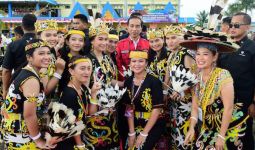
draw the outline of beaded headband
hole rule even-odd
[[[148,59],[148,53],[145,51],[131,51],[129,55],[129,58],[141,58]]]
[[[91,60],[88,58],[81,58],[74,61],[74,62],[69,64],[68,67],[70,67],[81,62],[90,62],[91,64]]]
[[[110,39],[114,39],[119,40],[119,37],[118,36],[113,34],[109,34],[108,37]]]
[[[65,39],[68,35],[77,34],[78,34],[85,38],[85,33],[83,31],[77,30],[72,30],[68,31],[69,32],[65,35]]]
[[[147,32],[147,39],[150,40],[156,38],[163,38],[164,36],[164,34],[162,30],[157,29],[155,30],[151,30]]]
[[[47,30],[58,30],[58,25],[56,21],[54,20],[44,20],[46,21],[39,20],[41,21],[36,21],[35,26],[36,33],[37,32],[39,32]]]
[[[179,26],[175,26],[171,25],[169,26],[165,26],[164,30],[164,34],[165,36],[170,35],[180,35],[180,36],[184,34],[182,28]]]
[[[48,46],[47,42],[43,41],[38,41],[40,42],[37,42],[26,45],[25,50],[26,51],[33,49],[35,49],[41,47],[48,47]]]

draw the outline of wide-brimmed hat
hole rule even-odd
[[[180,43],[181,46],[192,50],[197,50],[198,46],[198,44],[202,43],[206,43],[215,45],[217,48],[218,52],[223,53],[228,53],[236,51],[239,48],[236,45],[230,42],[223,42],[213,39],[202,37],[198,37],[200,38],[195,38],[187,40],[184,41]]]
[[[238,44],[234,43],[232,39],[227,35],[226,34],[221,32],[217,32],[207,29],[199,27],[194,27],[194,29],[192,30],[188,30],[186,35],[184,37],[186,40],[180,43],[181,46],[189,49],[196,50],[197,50],[199,42],[200,43],[206,43],[215,45],[217,48],[218,52],[223,53],[227,53],[236,51],[239,47],[240,48]]]

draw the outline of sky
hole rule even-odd
[[[213,1],[214,0],[180,0],[181,2],[180,16],[183,17],[196,17],[199,12],[205,10],[208,12],[210,11],[210,7]],[[255,21],[255,8],[253,11],[253,14],[250,14],[252,18],[253,21]],[[236,1],[237,0],[228,0],[228,5]],[[226,6],[225,10],[227,8]]]

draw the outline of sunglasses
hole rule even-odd
[[[233,27],[237,29],[241,27],[239,26],[246,25],[248,24],[240,24],[236,23],[234,24],[229,24],[229,27],[232,28]]]

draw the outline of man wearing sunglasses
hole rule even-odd
[[[239,138],[240,142],[242,142],[244,150],[248,149],[253,150],[254,148],[254,143],[253,139],[252,130],[253,117],[255,117],[255,42],[249,39],[248,39],[247,35],[250,28],[251,22],[251,18],[248,14],[240,12],[236,14],[232,17],[230,25],[229,24],[230,30],[230,34],[234,41],[240,45],[240,48],[236,52],[228,54],[224,54],[220,56],[219,63],[219,67],[229,70],[234,80],[235,98],[235,103],[243,103],[242,110],[244,114],[239,122],[245,121],[242,127],[246,126],[245,135]],[[245,118],[249,118],[246,121]],[[232,149],[231,147],[227,149]]]

